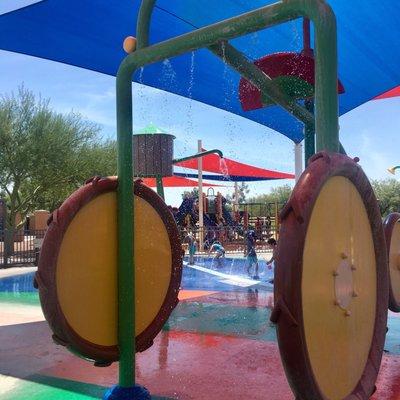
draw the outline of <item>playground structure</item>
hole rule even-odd
[[[279,214],[284,205],[275,201],[274,203],[239,203],[237,206],[237,211],[234,211],[235,217],[239,219],[243,217],[243,224],[245,230],[251,229],[255,231],[257,238],[262,239],[268,238],[272,236],[278,240],[280,222],[279,219]]]
[[[198,242],[200,238],[200,229],[204,240],[204,248],[198,251],[208,250],[209,246],[215,241],[219,241],[228,252],[242,252],[244,249],[246,232],[252,230],[255,232],[257,240],[257,251],[267,251],[266,240],[271,237],[278,238],[279,232],[279,218],[278,216],[283,204],[273,203],[234,203],[229,205],[230,209],[227,208],[226,199],[218,192],[215,196],[213,188],[208,188],[207,194],[203,193],[203,216],[204,226],[202,230],[198,225],[199,217],[198,197],[189,196],[184,199],[180,207],[172,210],[176,221],[181,231],[183,236],[189,231],[193,233]]]
[[[232,226],[235,224],[232,217],[226,207],[226,200],[219,191],[215,196],[214,188],[208,188],[207,193],[208,194],[202,193],[202,208],[205,227]],[[178,225],[182,228],[191,229],[195,228],[199,218],[200,206],[198,197],[188,196],[182,200],[183,202],[179,208],[175,210],[175,217]]]
[[[386,249],[381,221],[375,197],[367,178],[355,160],[343,155],[338,136],[336,28],[334,13],[325,2],[292,0],[279,2],[151,46],[148,42],[150,21],[155,1],[143,1],[140,9],[136,39],[128,39],[124,46],[130,53],[121,64],[117,78],[118,180],[95,179],[72,195],[54,216],[46,239],[37,277],[42,305],[57,340],[99,364],[119,360],[119,385],[106,394],[105,399],[150,398],[148,392],[135,385],[135,352],[146,348],[166,320],[176,301],[181,261],[174,251],[180,244],[175,225],[165,223],[170,216],[162,200],[157,200],[159,209],[144,195],[140,197],[141,184],[135,185],[136,193],[145,203],[134,207],[132,155],[132,74],[140,67],[196,49],[207,48],[261,91],[263,105],[273,102],[280,105],[305,124],[306,153],[309,164],[296,186],[288,203],[282,212],[275,283],[275,307],[271,318],[277,325],[279,345],[289,382],[297,400],[316,399],[368,399],[374,391],[385,339],[389,284]],[[284,85],[266,75],[229,43],[231,39],[300,17],[313,20],[316,40],[314,92],[302,92],[300,97],[305,100],[305,107],[297,102],[298,96],[292,97]],[[94,309],[85,306],[99,300],[96,290],[89,290],[91,283],[82,279],[87,260],[81,260],[82,252],[75,250],[85,225],[81,220],[97,205],[108,216],[105,220],[117,233],[111,250],[104,246],[104,253],[94,255],[105,259],[117,291],[109,289],[103,295],[108,308],[118,303],[118,316],[111,313],[112,321],[105,319]],[[152,267],[160,265],[162,257],[153,258],[156,248],[141,256],[141,249],[150,213],[153,206],[154,224],[165,228],[162,242],[171,250],[170,264],[162,265],[163,274],[151,274]],[[80,281],[87,294],[80,310],[69,292]],[[81,331],[83,321],[92,311],[94,319],[89,333]],[[154,313],[144,313],[139,304],[148,300]],[[168,296],[151,298],[161,285]],[[147,329],[151,331],[141,346],[138,336]],[[54,301],[61,306],[62,313],[56,314],[50,305]],[[156,287],[146,288],[146,281],[154,282]],[[101,220],[94,233],[101,233]],[[311,112],[314,108],[311,95],[315,98],[315,116]],[[314,145],[314,131],[316,135],[316,155]],[[172,293],[167,290],[173,280]],[[103,246],[92,244],[97,251]],[[89,239],[86,231],[82,238]]]

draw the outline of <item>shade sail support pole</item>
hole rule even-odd
[[[202,157],[198,157],[198,205],[199,237],[199,249],[203,251],[204,237],[204,224],[203,211],[204,213],[203,206],[203,180],[202,176],[203,170],[203,162]],[[202,140],[198,140],[198,153],[202,153]]]
[[[295,182],[297,183],[303,171],[303,147],[302,143],[295,143],[294,145],[295,165]]]

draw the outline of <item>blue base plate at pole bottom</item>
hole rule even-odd
[[[107,390],[102,400],[151,400],[151,396],[149,391],[145,387],[138,385],[133,386],[135,387],[123,387],[116,385]]]

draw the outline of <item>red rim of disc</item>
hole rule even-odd
[[[323,186],[330,177],[343,176],[351,181],[360,194],[366,209],[372,232],[377,268],[377,294],[375,324],[367,361],[361,378],[352,392],[342,400],[368,399],[373,392],[382,356],[386,330],[386,323],[389,286],[385,242],[380,213],[376,199],[368,179],[356,162],[345,155],[335,153],[321,152],[310,158],[309,164],[296,185],[288,202],[281,213],[280,237],[277,250],[277,267],[275,273],[275,306],[270,319],[277,324],[278,342],[288,381],[297,398],[304,399],[327,400],[322,392],[314,375],[308,354],[303,319],[301,281],[302,283],[303,254],[307,229],[315,203]]]
[[[385,219],[383,224],[385,235],[387,251],[388,262],[389,260],[390,249],[392,236],[394,226],[400,219],[400,213],[394,212],[388,215]],[[400,303],[396,301],[393,290],[391,282],[390,281],[389,290],[389,309],[392,311],[397,313],[400,312]],[[390,279],[390,272],[389,277]]]
[[[64,235],[69,225],[79,210],[96,197],[107,192],[116,191],[118,184],[117,177],[105,178],[95,177],[73,193],[49,219],[47,231],[42,246],[38,268],[35,278],[38,286],[40,299],[44,314],[54,334],[54,339],[60,344],[67,346],[71,351],[76,352],[82,356],[100,362],[113,362],[119,359],[118,346],[103,346],[92,343],[84,339],[73,330],[66,320],[58,300],[56,282],[56,271],[58,255]],[[155,337],[160,331],[178,302],[178,294],[180,286],[182,271],[182,262],[181,243],[178,229],[172,215],[164,201],[151,189],[138,180],[134,185],[134,194],[145,200],[156,210],[166,227],[169,237],[171,247],[172,261],[171,277],[166,296],[160,310],[154,319],[144,331],[136,337],[136,352],[142,352],[151,346]]]

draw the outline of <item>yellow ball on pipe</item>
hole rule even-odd
[[[137,43],[137,39],[136,38],[132,36],[129,36],[124,39],[123,46],[124,51],[129,54],[135,51]]]

